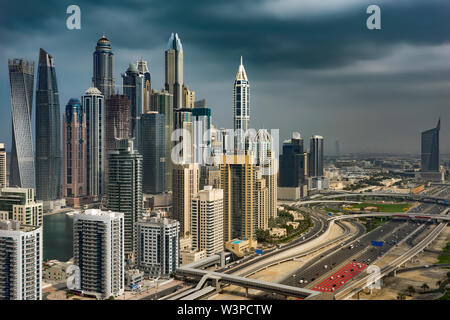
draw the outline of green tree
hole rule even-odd
[[[424,283],[421,287],[423,290],[424,293],[428,288],[429,290],[429,287],[427,283]]]
[[[407,291],[408,291],[410,296],[411,296],[416,292],[413,286],[409,285],[411,286],[408,286]]]

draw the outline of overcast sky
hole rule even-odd
[[[120,92],[121,76],[130,62],[142,57],[149,62],[153,88],[160,89],[164,82],[164,51],[171,32],[178,32],[184,48],[185,83],[196,92],[196,99],[205,98],[211,110],[215,127],[232,127],[233,84],[241,54],[251,85],[251,128],[280,128],[280,141],[289,137],[292,131],[299,131],[305,139],[316,133],[325,137],[325,154],[334,154],[334,140],[340,140],[341,152],[420,153],[420,132],[435,126],[439,115],[441,119],[441,153],[450,153],[450,1],[446,0],[320,0],[239,0],[77,1],[6,1],[0,3],[0,141],[5,142],[9,151],[11,143],[11,112],[7,58],[22,58],[38,61],[39,47],[44,49],[54,56],[62,111],[71,97],[80,97],[91,84],[92,72],[92,55],[97,41],[103,32],[112,42],[116,86]],[[66,25],[66,7],[75,3],[81,7],[81,30],[67,30]],[[381,7],[381,30],[367,30],[366,25],[366,9],[372,3]]]

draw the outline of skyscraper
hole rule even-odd
[[[237,238],[250,241],[250,246],[252,246],[252,242],[256,237],[255,203],[256,169],[253,158],[249,155],[236,155],[223,155],[219,167],[221,171],[221,187],[224,191],[224,241],[227,242]]]
[[[86,174],[87,158],[87,142],[86,115],[79,99],[71,98],[68,103],[63,117],[63,190],[62,194],[66,199],[68,205],[77,208],[81,207],[87,194],[87,178]]]
[[[151,85],[151,74],[149,70],[147,65],[147,61],[140,59],[137,63],[137,68],[140,74],[144,75],[144,85],[143,106],[143,113],[145,113],[151,110],[150,103],[150,96],[152,92]]]
[[[86,123],[87,137],[86,142],[87,154],[86,158],[87,194],[97,200],[104,192],[104,181],[105,151],[105,114],[104,97],[97,88],[91,87],[85,93],[82,97],[82,106],[86,115]]]
[[[42,227],[23,225],[15,221],[6,220],[0,222],[0,300],[42,300],[42,268],[43,246]]]
[[[109,180],[108,153],[115,150],[116,139],[126,139],[131,138],[130,103],[126,95],[112,94],[105,102],[106,107],[105,110],[105,166],[104,182],[106,186]]]
[[[207,186],[202,190],[198,192],[198,194],[194,195],[192,201],[192,231],[192,248],[200,250],[205,250],[207,256],[222,252],[224,250],[223,237],[223,221],[224,217],[223,212],[223,189],[213,189],[212,186]]]
[[[138,69],[134,63],[130,63],[128,68],[124,74],[122,74],[123,84],[123,94],[127,97],[130,102],[130,132],[132,137],[139,141],[139,130],[138,123],[141,116],[144,110],[144,88],[145,78],[143,74],[139,73]]]
[[[183,49],[180,38],[177,33],[172,33],[169,39],[165,53],[165,83],[164,87],[169,93],[173,94],[173,108],[175,109],[183,107],[183,96],[184,74],[184,66]]]
[[[172,190],[172,167],[173,165],[171,157],[172,147],[172,143],[171,136],[173,131],[174,125],[174,116],[173,99],[173,95],[165,91],[161,91],[153,90],[151,96],[151,110],[156,111],[161,114],[165,115],[165,140],[166,138],[165,147],[165,186],[166,190]]]
[[[142,186],[142,156],[135,147],[133,139],[116,140],[116,150],[109,153],[109,176],[107,204],[108,210],[124,213],[125,251],[127,255],[133,253],[133,249],[135,244],[135,225],[138,220],[142,218],[142,207],[143,203]]]
[[[263,189],[267,187],[267,205],[266,209],[268,213],[267,219],[265,221],[269,218],[277,218],[277,202],[278,180],[278,160],[275,155],[274,143],[272,137],[266,129],[259,129],[255,137],[255,141],[253,143],[252,149],[256,158],[256,163],[261,169],[261,173],[262,177],[265,181],[264,185],[260,187]],[[267,223],[264,224],[266,227]]]
[[[195,100],[195,91],[191,91],[187,85],[184,85],[183,88],[183,107],[186,108],[194,108]]]
[[[191,221],[191,204],[193,195],[197,194],[199,182],[199,169],[198,164],[188,163],[190,164],[179,164],[173,166],[173,217],[180,222],[180,232],[181,236],[186,236],[190,235]]]
[[[98,88],[103,95],[105,99],[110,97],[110,95],[114,93],[113,59],[114,55],[111,48],[111,42],[103,34],[102,37],[98,40],[96,48],[93,54],[93,76],[92,81],[94,87]]]
[[[243,148],[242,142],[243,136],[241,130],[245,133],[248,128],[250,117],[250,86],[245,69],[243,63],[241,56],[241,62],[238,69],[234,83],[234,100],[233,104],[234,124],[234,128],[236,136],[235,143],[235,148],[242,150]]]
[[[304,152],[303,140],[298,132],[293,132],[292,138],[283,142],[282,153],[280,157],[280,167],[279,186],[282,187],[296,188],[306,183],[306,177],[308,173],[307,160],[307,153]]]
[[[314,135],[310,139],[310,149],[308,165],[309,175],[311,177],[320,177],[324,176],[323,165],[323,146],[324,140],[322,136]]]
[[[174,130],[178,129],[182,130],[178,136],[177,134],[178,141],[175,141],[174,148],[177,147],[177,148],[182,147],[177,153],[179,156],[178,162],[189,163],[193,163],[194,150],[193,137],[194,137],[193,124],[192,109],[186,108],[182,108],[174,110]]]
[[[440,124],[440,120],[439,118],[436,128],[430,129],[426,131],[422,132],[421,139],[421,172],[439,172],[440,168],[439,138]]]
[[[45,50],[40,49],[38,72],[38,78],[36,94],[36,196],[38,200],[43,200],[44,204],[44,209],[51,209],[55,200],[61,199],[61,130],[60,113],[59,96],[56,77],[54,59]]]
[[[74,264],[80,268],[80,290],[87,294],[95,295],[98,298],[106,299],[112,296],[116,297],[122,295],[124,291],[124,266],[125,262],[124,249],[124,213],[102,211],[98,209],[89,209],[83,213],[74,215],[73,226],[73,258]]]
[[[140,123],[141,129],[141,135],[140,148],[143,158],[143,192],[153,194],[161,193],[165,191],[165,153],[165,116],[154,111],[151,111],[142,115]]]
[[[192,110],[193,132],[193,153],[194,151],[193,161],[196,163],[200,163],[204,164],[207,157],[211,155],[210,144],[211,146],[211,109],[206,106],[205,99],[197,103],[196,101],[195,107]]]
[[[6,152],[5,148],[4,143],[0,143],[0,189],[6,187],[7,187],[7,173],[6,169],[7,165]]]
[[[10,90],[12,113],[12,142],[9,186],[29,188],[35,188],[35,161],[34,156],[31,124],[33,97],[34,71],[34,62],[26,61],[22,59],[9,59],[8,62],[10,82]]]

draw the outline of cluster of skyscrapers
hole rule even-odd
[[[274,137],[266,129],[250,130],[250,84],[242,58],[234,81],[233,100],[233,130],[213,128],[211,111],[204,100],[195,100],[195,94],[184,82],[184,51],[179,35],[172,32],[165,53],[165,81],[161,90],[155,90],[147,61],[131,62],[122,75],[122,90],[117,90],[114,77],[114,55],[110,40],[103,35],[97,42],[93,56],[92,85],[79,97],[71,98],[66,104],[61,118],[54,58],[44,50],[40,49],[36,93],[36,143],[33,149],[31,125],[34,77],[34,63],[20,59],[9,60],[12,118],[12,140],[9,188],[6,179],[6,155],[4,144],[0,145],[0,299],[40,299],[42,275],[42,216],[44,211],[67,205],[82,210],[74,216],[73,252],[74,264],[80,268],[79,290],[102,299],[123,294],[126,271],[136,268],[150,277],[169,276],[182,264],[222,252],[226,248],[234,250],[230,244],[245,242],[249,248],[255,248],[257,230],[268,230],[269,220],[277,217],[277,199],[296,200],[306,196],[310,190],[326,189],[328,181],[324,176],[324,137],[313,134],[307,150],[299,133],[294,132],[291,139],[284,141],[279,162]],[[422,133],[422,172],[439,172],[439,122],[437,128]],[[159,197],[168,197],[171,201],[164,212],[157,211],[154,204]],[[153,207],[145,209],[151,199]]]
[[[227,244],[238,240],[247,242],[249,247],[256,247],[256,230],[268,228],[268,219],[277,217],[278,181],[278,164],[272,136],[265,128],[250,134],[250,84],[242,59],[234,81],[233,102],[234,130],[213,128],[210,111],[205,100],[195,100],[195,94],[184,82],[184,53],[179,34],[172,33],[165,51],[165,83],[160,91],[152,87],[152,78],[146,61],[131,62],[122,75],[122,90],[117,90],[114,77],[114,55],[110,40],[103,35],[97,42],[93,56],[92,85],[79,97],[71,98],[66,104],[61,118],[54,58],[44,50],[40,49],[36,93],[36,143],[33,151],[31,126],[34,77],[34,63],[20,59],[9,60],[12,114],[12,143],[9,188],[6,181],[6,155],[3,145],[0,151],[1,172],[0,215],[3,233],[27,234],[35,245],[37,258],[42,263],[42,212],[66,205],[82,210],[74,219],[74,262],[81,270],[80,290],[101,298],[123,294],[126,269],[135,267],[153,277],[170,275],[184,261],[190,261],[222,252]],[[305,183],[307,177],[323,177],[323,137],[312,136],[310,152],[304,152],[302,139],[294,137],[283,145],[282,167],[279,185],[297,188]],[[27,296],[16,294],[2,273],[0,277],[0,295],[9,298],[40,298],[40,278],[35,274],[34,282],[28,281],[15,285],[33,284],[36,290]],[[161,195],[170,195],[171,207],[165,212],[147,213],[143,206],[148,199],[154,199]]]

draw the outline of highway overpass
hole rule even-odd
[[[331,199],[341,198],[358,197],[384,197],[394,199],[399,199],[409,201],[415,201],[420,202],[437,204],[446,206],[450,206],[448,199],[444,198],[436,197],[432,196],[411,194],[391,193],[387,192],[383,193],[373,192],[365,192],[363,193],[343,193],[331,195],[324,196],[320,199],[326,200]],[[319,201],[319,199],[316,200]]]

